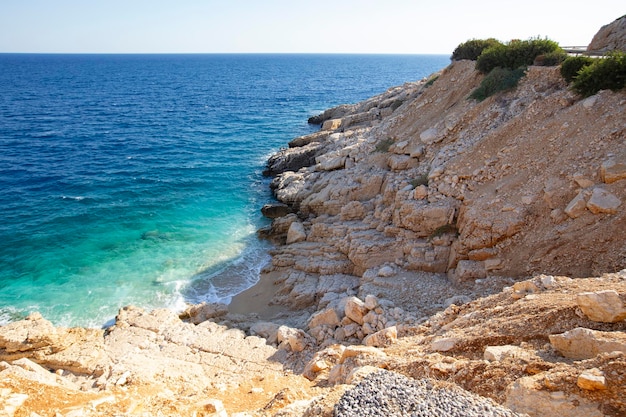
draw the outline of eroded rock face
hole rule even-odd
[[[626,16],[624,16],[602,27],[596,34],[587,48],[587,51],[595,52],[622,51],[626,51]]]

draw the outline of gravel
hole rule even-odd
[[[381,371],[369,375],[353,388],[345,392],[334,408],[334,417],[475,417],[520,417],[523,416],[501,406],[489,399],[481,397],[459,388],[437,387],[432,380],[425,379],[419,380],[411,379],[399,374],[388,371]]]

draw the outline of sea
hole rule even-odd
[[[269,261],[269,244],[257,238],[256,230],[268,224],[259,211],[263,204],[273,201],[268,179],[261,175],[268,157],[296,137],[317,131],[320,127],[307,124],[307,118],[336,105],[361,101],[395,86],[422,79],[450,64],[448,55],[225,54],[104,55],[92,54],[0,54],[0,325],[19,320],[36,311],[58,326],[102,327],[111,323],[121,306],[133,305],[148,309],[167,307],[180,310],[190,303],[230,301],[231,297],[256,283],[262,266]]]

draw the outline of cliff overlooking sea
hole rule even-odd
[[[470,60],[460,60],[420,81],[399,85],[364,101],[331,108],[311,120],[321,130],[289,141],[289,145],[269,158],[266,171],[277,202],[268,202],[262,212],[273,221],[258,234],[272,243],[270,263],[264,267],[258,284],[233,298],[232,304],[204,303],[190,306],[181,315],[167,309],[148,311],[131,306],[120,309],[113,325],[105,330],[55,327],[38,313],[0,328],[0,411],[9,416],[199,415],[214,416],[366,416],[370,415],[523,416],[624,416],[626,407],[626,92],[603,90],[585,99],[571,90],[557,66],[529,66],[518,86],[480,101],[467,99],[484,77]]]

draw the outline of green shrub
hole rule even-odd
[[[451,57],[451,61],[466,60],[476,60],[482,53],[486,49],[498,45],[503,45],[499,41],[493,38],[487,39],[472,39],[458,45],[454,51]]]
[[[570,56],[561,64],[561,68],[560,70],[561,74],[567,83],[571,83],[577,76],[579,72],[582,68],[591,64],[594,62],[594,58],[587,56]]]
[[[477,60],[476,69],[485,74],[497,67],[512,69],[516,69],[520,67],[532,65],[538,56],[550,53],[562,51],[557,43],[548,39],[531,39],[526,41],[514,40],[505,45],[496,45],[483,51]]]
[[[566,60],[568,56],[567,53],[561,50],[551,52],[537,56],[534,61],[532,65],[539,66],[557,66]]]
[[[379,141],[375,146],[374,152],[388,152],[391,145],[395,142],[395,138],[386,138],[386,139]]]
[[[626,53],[622,52],[613,52],[603,58],[594,60],[594,62],[582,68],[572,83],[573,90],[582,96],[587,97],[596,94],[599,90],[608,89],[615,91],[622,90],[626,85]]]
[[[496,67],[483,79],[479,87],[477,88],[471,93],[470,98],[481,101],[500,91],[508,90],[516,87],[519,81],[525,74],[526,68],[522,67],[512,70],[514,69]]]
[[[426,82],[424,86],[424,87],[428,87],[432,85],[439,77],[439,75],[433,75],[435,76],[431,76]]]

